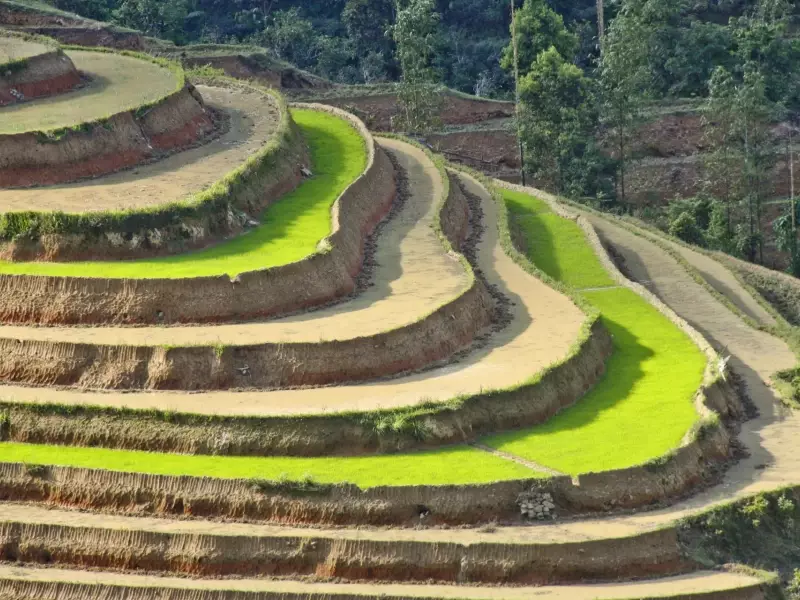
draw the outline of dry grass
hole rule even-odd
[[[37,42],[27,40],[16,37],[0,37],[0,65],[45,53],[52,50],[46,46]]]

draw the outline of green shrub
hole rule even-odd
[[[692,214],[688,212],[682,212],[675,220],[670,223],[669,230],[669,234],[678,238],[688,243],[700,246],[705,246],[705,241],[704,236],[702,231]]]

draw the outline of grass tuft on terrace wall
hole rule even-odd
[[[483,441],[488,445],[568,474],[576,474],[629,467],[647,462],[676,448],[699,418],[692,401],[702,381],[707,359],[691,339],[649,303],[631,290],[612,287],[614,282],[599,262],[578,224],[555,214],[545,202],[525,194],[502,190],[511,217],[524,238],[529,259],[554,279],[580,290],[585,299],[601,311],[601,318],[613,337],[615,351],[608,363],[605,377],[579,402],[539,427],[490,436]]]
[[[365,169],[367,157],[363,139],[347,121],[323,112],[310,110],[292,110],[292,116],[304,135],[311,152],[314,176],[271,205],[262,213],[260,226],[245,234],[207,249],[178,255],[129,261],[98,261],[57,263],[0,261],[0,273],[9,274],[115,278],[181,278],[224,275],[234,276],[243,272],[264,269],[297,261],[313,253],[319,241],[330,233],[332,224],[330,210],[336,199]]]

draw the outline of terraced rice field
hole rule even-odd
[[[630,290],[616,288],[588,244],[578,226],[550,212],[545,203],[527,195],[505,193],[512,217],[522,228],[532,261],[552,276],[577,287],[586,284],[595,291],[583,292],[602,312],[604,321],[614,337],[615,349],[605,377],[581,402],[539,427],[485,438],[482,443],[557,471],[571,474],[628,467],[657,458],[676,448],[698,418],[692,400],[702,380],[706,358],[692,342],[659,312]],[[519,464],[468,448],[399,456],[322,459],[205,457],[164,456],[114,450],[71,449],[68,454],[55,447],[12,445],[7,447],[17,461],[29,462],[167,474],[202,474],[221,477],[299,478],[306,474],[324,482],[349,482],[365,487],[380,485],[474,483],[524,477],[545,477],[545,471],[532,471]],[[552,245],[539,244],[542,229],[548,233]],[[119,400],[130,407],[133,397],[122,394]],[[314,389],[291,394],[305,397]],[[359,386],[353,386],[349,394],[359,394]],[[336,397],[319,389],[332,402]],[[683,368],[676,376],[675,364]]]
[[[133,210],[192,201],[193,197],[215,184],[226,174],[240,167],[245,160],[268,142],[275,132],[280,116],[278,108],[273,100],[254,90],[197,86],[208,106],[226,116],[228,121],[227,130],[213,141],[171,155],[159,160],[116,173],[74,183],[26,188],[0,189],[0,209],[4,211],[59,211],[67,213],[78,213]]]
[[[307,478],[324,483],[352,483],[364,489],[377,486],[474,484],[505,480],[544,477],[543,473],[537,472],[516,463],[470,447],[461,447],[424,452],[375,456],[322,458],[191,456],[100,449],[0,443],[0,461],[47,464],[165,475],[187,475],[204,477],[301,481]]]
[[[178,88],[183,83],[178,75],[169,69],[147,60],[112,53],[77,50],[72,50],[65,52],[80,71],[84,72],[91,78],[89,83],[79,90],[69,93],[27,103],[14,104],[0,109],[0,135],[34,131],[48,131],[78,126],[84,123],[95,121],[160,100]]]
[[[547,201],[445,168],[420,148],[400,139],[373,139],[357,122],[303,105],[290,111],[310,151],[312,175],[267,207],[254,229],[203,250],[140,260],[0,262],[0,305],[9,322],[0,325],[0,541],[0,597],[16,600],[152,600],[262,600],[266,598],[679,598],[683,600],[765,600],[778,595],[774,576],[697,561],[676,519],[779,483],[800,483],[800,462],[791,442],[800,434],[800,419],[778,412],[769,382],[770,369],[792,366],[795,358],[784,343],[765,331],[754,331],[716,299],[710,288],[762,323],[778,323],[720,263],[685,247],[670,246],[688,265],[676,263],[653,235],[585,211],[581,224],[559,215]],[[199,87],[209,104],[231,118],[231,128],[215,140],[198,138],[194,147],[128,170],[64,185],[0,190],[0,210],[38,208],[83,214],[144,209],[181,200],[203,191],[268,144],[276,129],[276,113],[257,107],[240,87]],[[70,50],[70,57],[93,77],[81,90],[0,110],[6,132],[75,127],[122,110],[135,110],[177,89],[183,74],[131,56]],[[730,466],[732,430],[698,412],[697,391],[705,385],[721,414],[733,423],[743,410],[733,386],[723,379],[708,382],[711,351],[693,328],[730,359],[761,415],[740,427],[748,455]],[[691,325],[677,324],[611,271],[591,229],[625,261],[625,270]],[[788,490],[780,501],[761,499],[733,511],[762,520],[780,512],[783,537],[793,526],[800,495]],[[345,213],[360,227],[332,250],[319,245]],[[248,294],[264,305],[278,288],[291,300],[272,312],[241,309]],[[65,306],[106,302],[103,318],[60,317]],[[203,295],[193,296],[190,279],[265,270],[263,279],[201,280]],[[305,294],[325,278],[334,278],[331,294],[315,304]],[[211,309],[164,319],[165,303]],[[185,123],[211,122],[192,99]],[[730,524],[718,515],[707,518],[722,539]],[[350,199],[348,212],[330,210],[339,196]],[[44,294],[54,302],[52,313],[36,305]],[[712,476],[723,478],[723,485],[696,489]],[[337,253],[345,248],[359,268]]]
[[[248,233],[204,250],[172,256],[140,260],[55,263],[37,262],[0,262],[0,273],[13,274],[92,277],[101,278],[179,278],[237,274],[294,262],[314,252],[318,242],[331,232],[331,206],[338,196],[364,169],[366,153],[361,139],[354,129],[341,119],[315,111],[299,110],[292,113],[310,146],[315,176],[265,210],[261,217],[261,224]],[[125,173],[115,177],[127,181],[138,178],[135,174]],[[225,173],[212,173],[219,180]]]
[[[617,288],[594,254],[579,226],[554,214],[543,200],[506,190],[504,194],[514,221],[522,228],[531,261],[553,278],[575,288],[601,311],[603,322],[613,335],[615,351],[608,363],[606,375],[583,400],[534,430],[500,434],[487,439],[486,444],[564,473],[575,474],[621,468],[643,463],[676,448],[697,419],[693,399],[702,381],[706,358],[693,342],[664,316],[642,298],[628,289]]]

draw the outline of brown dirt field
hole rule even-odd
[[[486,191],[473,180],[464,177],[468,191],[480,196],[487,228],[477,249],[477,265],[483,272],[489,285],[494,285],[513,302],[511,323],[502,331],[491,336],[487,344],[458,363],[405,377],[363,385],[301,390],[286,390],[263,392],[211,392],[199,394],[163,393],[95,393],[61,390],[48,390],[9,386],[2,389],[6,396],[22,402],[79,404],[100,404],[141,409],[150,408],[209,414],[249,415],[326,413],[347,410],[359,411],[413,405],[425,400],[446,400],[461,394],[473,394],[490,388],[504,388],[516,384],[566,356],[577,337],[585,317],[569,299],[528,274],[505,254],[499,243],[496,225],[496,207]],[[432,281],[425,282],[423,272],[416,294],[424,298]],[[427,271],[430,280],[440,277],[437,271]],[[431,183],[424,177],[418,181],[423,189]],[[523,373],[519,367],[521,357],[525,357]],[[396,149],[409,147],[395,142]],[[411,252],[405,244],[401,252]],[[421,192],[430,195],[432,190]]]
[[[67,127],[117,114],[158,100],[176,90],[177,80],[172,72],[149,61],[110,53],[71,50],[66,53],[78,69],[88,74],[91,80],[87,85],[71,93],[0,108],[0,134],[7,134]]]
[[[52,49],[43,44],[14,37],[0,37],[0,65],[12,61],[23,59],[42,54],[52,51]]]
[[[160,589],[173,588],[188,590],[210,590],[294,594],[304,598],[312,598],[317,595],[326,598],[335,598],[340,594],[347,598],[362,596],[369,598],[436,598],[529,600],[533,598],[581,600],[599,600],[603,599],[669,597],[677,599],[699,593],[716,591],[720,593],[709,598],[737,600],[764,598],[757,589],[761,582],[753,576],[723,572],[704,572],[652,581],[612,584],[507,588],[389,584],[383,585],[359,584],[304,583],[285,580],[197,580],[97,572],[26,568],[3,564],[0,568],[0,580],[16,579],[35,582],[56,581],[67,583],[126,586]],[[148,597],[146,594],[126,597],[136,600]],[[754,588],[743,594],[738,588]]]
[[[381,231],[374,257],[376,264],[372,276],[372,286],[348,301],[319,310],[263,322],[224,325],[128,328],[124,327],[62,328],[0,326],[0,337],[77,343],[143,345],[148,346],[218,344],[242,346],[270,341],[295,342],[318,342],[322,340],[339,340],[371,335],[410,324],[454,299],[468,287],[469,280],[462,266],[456,258],[445,253],[441,241],[432,228],[443,189],[438,170],[422,151],[391,140],[382,140],[381,144],[395,155],[408,174],[413,194],[400,211]]]
[[[276,130],[279,117],[279,108],[261,93],[236,88],[216,88],[199,86],[198,90],[208,106],[230,116],[230,127],[226,133],[210,143],[172,155],[162,160],[91,180],[71,184],[34,188],[0,190],[0,211],[39,209],[44,211],[87,212],[140,208],[179,201],[212,185],[228,172],[241,165],[247,157],[265,144]]]

